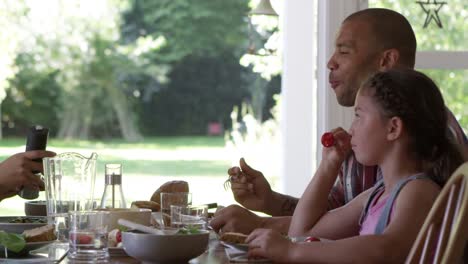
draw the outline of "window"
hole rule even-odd
[[[468,111],[466,107],[468,104],[468,88],[466,85],[468,79],[467,75],[468,71],[468,41],[466,33],[466,22],[468,19],[468,13],[466,1],[462,0],[440,1],[420,1],[421,3],[410,0],[400,0],[384,1],[370,0],[368,3],[369,7],[379,7],[392,9],[404,15],[410,22],[416,35],[418,46],[417,50],[416,69],[423,71],[434,80],[441,90],[447,107],[452,111],[466,133],[468,132]],[[428,20],[428,15],[421,6],[422,5],[428,10],[434,10],[440,7],[439,11],[430,14]],[[440,20],[442,28],[437,25],[437,20]],[[426,25],[426,20],[429,21]]]
[[[150,1],[128,0],[117,1],[111,0],[54,0],[34,1],[0,0],[0,50],[0,101],[2,126],[5,137],[15,136],[21,139],[6,138],[0,142],[2,153],[0,161],[24,149],[24,132],[31,124],[40,124],[50,128],[48,149],[61,153],[71,151],[87,154],[95,150],[99,155],[95,195],[100,200],[104,186],[103,163],[123,163],[124,190],[127,201],[147,200],[162,183],[171,180],[188,180],[194,195],[194,203],[211,203],[215,195],[219,204],[227,205],[234,202],[230,191],[223,190],[223,183],[227,178],[226,172],[233,160],[238,164],[239,155],[234,156],[226,147],[225,133],[229,134],[234,123],[240,123],[242,132],[271,117],[270,110],[275,103],[271,95],[279,92],[281,80],[280,68],[267,80],[249,66],[240,65],[239,61],[248,50],[248,11],[259,1],[168,0]],[[18,215],[23,213],[24,199],[16,197],[1,202],[0,214]],[[268,169],[280,163],[263,155],[271,152],[257,147],[260,155],[248,148],[245,152],[267,161]],[[231,119],[234,107],[246,106],[239,113],[255,117],[247,120]],[[265,171],[262,166],[247,156],[247,161],[254,167]],[[215,188],[219,193],[206,192],[207,186]],[[263,44],[263,36],[258,36],[258,43]],[[267,129],[276,131],[275,127],[263,125]],[[56,138],[74,139],[65,141]]]

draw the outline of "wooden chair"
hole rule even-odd
[[[468,238],[468,162],[464,162],[452,175],[440,193],[428,215],[406,260],[406,263],[457,263],[461,261]]]

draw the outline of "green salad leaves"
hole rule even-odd
[[[176,233],[179,234],[197,234],[201,233],[199,229],[200,228],[198,228],[194,226],[190,226],[189,224],[189,226],[178,229],[180,230]]]
[[[2,245],[9,250],[14,252],[17,253],[19,252],[25,247],[26,243],[25,239],[24,239],[23,235],[19,234],[9,233],[0,230],[0,245]]]

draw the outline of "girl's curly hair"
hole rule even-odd
[[[407,132],[410,137],[410,147],[415,157],[422,160],[425,166],[426,174],[439,184],[443,185],[453,172],[464,161],[460,151],[454,143],[452,135],[448,128],[447,121],[447,111],[440,91],[435,83],[423,73],[414,70],[406,69],[399,69],[383,72],[379,72],[365,82],[361,88],[362,92],[370,94],[380,107],[383,115],[388,118],[396,116],[402,119]]]

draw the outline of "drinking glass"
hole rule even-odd
[[[74,263],[104,263],[108,261],[109,256],[107,238],[109,212],[99,211],[71,211],[69,213],[70,227],[68,240],[69,242],[69,246],[68,259]]]
[[[188,228],[193,227],[201,230],[205,230],[206,228],[208,213],[208,206],[204,205],[194,206],[175,205],[171,205],[171,227],[176,228]]]
[[[192,196],[191,193],[163,193],[165,192],[161,193],[161,206],[162,218],[164,226],[165,227],[170,227],[171,225],[171,205],[175,205],[184,206],[191,205],[192,200]]]

